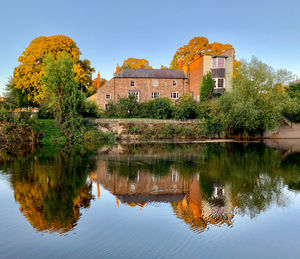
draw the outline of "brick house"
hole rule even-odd
[[[134,94],[139,102],[145,102],[155,98],[166,97],[174,101],[178,100],[180,96],[184,95],[186,92],[187,86],[187,79],[183,70],[154,69],[123,69],[110,80],[100,87],[97,93],[97,102],[103,110],[105,109],[107,104],[112,101],[116,102],[119,97],[127,97]]]
[[[199,100],[199,95],[202,79],[204,75],[210,72],[215,82],[215,87],[214,92],[220,94],[227,90],[232,89],[233,63],[234,54],[232,48],[220,55],[199,55],[195,57],[193,61],[183,67],[179,64],[179,69],[175,70],[165,69],[124,69],[120,71],[118,66],[117,71],[113,78],[99,88],[94,99],[99,104],[101,109],[106,109],[108,103],[117,101],[119,97],[127,97],[134,94],[139,102],[145,102],[155,98],[164,97],[169,98],[175,102],[183,95],[190,92],[195,100]]]
[[[234,54],[233,49],[229,49],[221,55],[199,55],[195,56],[194,60],[187,65],[183,67],[183,69],[188,78],[188,87],[187,91],[191,93],[195,100],[199,101],[200,86],[202,82],[203,76],[210,72],[211,72],[211,75],[215,82],[215,87],[214,92],[219,94],[224,93],[225,89],[230,91],[232,88],[233,66]]]

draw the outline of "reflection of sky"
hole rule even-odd
[[[190,230],[188,225],[174,215],[172,207],[167,203],[161,203],[147,204],[144,211],[139,207],[131,207],[122,203],[117,207],[115,196],[100,186],[100,199],[93,200],[90,208],[82,210],[82,215],[75,229],[63,236],[56,234],[42,234],[35,231],[18,210],[19,206],[14,200],[13,193],[7,181],[0,179],[0,199],[2,207],[0,211],[0,243],[6,246],[0,245],[0,255],[14,257],[18,256],[27,257],[52,258],[64,257],[69,258],[99,258],[104,256],[112,258],[128,257],[145,258],[154,257],[195,258],[295,258],[293,255],[300,253],[300,242],[298,235],[300,228],[300,196],[284,188],[282,193],[289,198],[290,202],[287,207],[279,207],[274,203],[264,212],[252,219],[247,216],[235,215],[232,227],[218,227],[212,226],[200,235]],[[97,198],[97,186],[93,182],[93,195]]]

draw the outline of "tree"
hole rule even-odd
[[[169,69],[169,67],[163,65],[162,64],[160,69]]]
[[[12,81],[14,89],[16,89],[22,92],[30,102],[41,104],[48,94],[45,87],[42,83],[42,78],[45,72],[43,69],[43,64],[46,54],[52,54],[53,58],[57,59],[61,52],[65,52],[73,62],[73,70],[75,74],[75,79],[77,83],[77,87],[82,86],[88,87],[92,81],[92,74],[95,70],[90,65],[90,61],[86,60],[80,60],[80,52],[75,42],[67,36],[59,35],[46,37],[42,36],[34,39],[18,59],[20,65],[15,68]]]
[[[27,97],[23,92],[22,94],[22,90],[15,88],[13,83],[13,79],[11,78],[10,78],[6,85],[5,94],[5,98],[7,105],[11,108],[16,108],[23,107],[34,106],[34,104],[32,102],[28,101]]]
[[[283,70],[276,70],[254,57],[250,62],[243,61],[237,76],[233,81],[233,91],[230,93],[228,92],[221,96],[220,100],[221,108],[220,113],[224,115],[224,119],[226,131],[230,133],[235,133],[253,135],[260,133],[261,134],[268,130],[275,128],[281,122],[284,111],[287,110],[290,115],[297,105],[290,100],[278,78],[283,78],[277,75]]]
[[[214,92],[215,83],[211,76],[211,73],[207,73],[209,74],[204,75],[202,81],[200,89],[200,100],[203,101],[210,99],[214,96]]]
[[[290,120],[292,122],[300,122],[300,81],[296,81],[296,82],[291,83],[287,89],[287,93],[290,97],[293,100],[286,105],[285,104],[284,115],[284,116]]]
[[[78,84],[75,79],[73,70],[74,62],[68,55],[66,52],[62,52],[56,61],[51,54],[45,57],[43,70],[44,68],[45,73],[43,77],[43,84],[48,94],[47,100],[49,105],[54,112],[56,121],[63,135],[72,139],[72,137],[77,135],[81,131],[82,123],[82,119],[80,112],[84,106],[84,97],[78,89]]]
[[[149,61],[145,59],[129,58],[123,62],[123,64],[120,69],[151,69],[153,68],[149,65]]]
[[[173,57],[173,60],[171,61],[170,68],[173,69],[178,69],[178,64],[180,57],[183,65],[185,65],[192,61],[196,55],[211,54],[216,54],[214,55],[220,54],[224,51],[229,50],[233,46],[229,44],[224,44],[216,42],[212,43],[209,43],[208,39],[204,37],[194,37],[194,38],[190,40],[188,44],[183,46],[178,49]]]

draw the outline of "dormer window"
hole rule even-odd
[[[134,87],[135,86],[135,82],[133,81],[131,81],[131,87]]]
[[[212,68],[225,68],[225,58],[223,57],[216,57],[212,58]]]
[[[173,85],[174,87],[177,86],[177,81],[175,80],[173,80]]]

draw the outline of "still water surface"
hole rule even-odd
[[[0,222],[0,258],[254,258],[300,258],[300,153],[295,150],[293,141],[280,145],[257,143],[250,143],[154,144],[120,144],[108,147],[103,147],[96,151],[84,150],[76,150],[54,151],[42,149],[12,161],[10,154],[1,154],[0,159]]]

